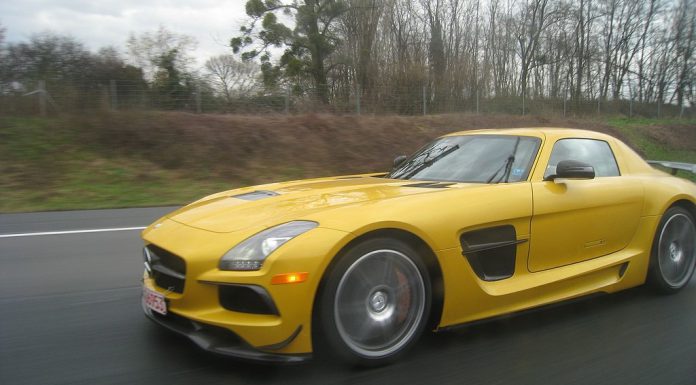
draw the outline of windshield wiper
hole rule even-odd
[[[431,166],[432,164],[458,149],[459,149],[459,145],[455,145],[443,151],[432,159],[428,159],[418,166],[402,177],[402,179],[408,179],[426,168]]]
[[[505,183],[507,183],[511,174],[512,166],[515,160],[515,155],[517,151],[521,138],[517,137],[514,148],[512,152],[506,160],[504,164],[498,169],[496,171],[487,181],[487,183],[491,183],[503,168],[505,170],[502,176],[498,179],[496,183],[500,183],[502,181]]]
[[[509,179],[514,161],[515,161],[515,157],[520,141],[521,137],[517,137],[517,139],[512,153],[508,159],[504,176],[504,183],[508,183]]]

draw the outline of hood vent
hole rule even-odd
[[[230,196],[234,198],[251,201],[255,201],[280,195],[274,191],[262,190],[258,190],[253,192],[237,195]]]
[[[421,182],[419,183],[415,183],[403,185],[402,187],[411,187],[430,188],[446,188],[456,183],[431,182]]]

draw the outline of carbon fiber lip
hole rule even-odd
[[[189,339],[202,349],[215,354],[232,357],[248,361],[282,364],[297,364],[309,361],[313,354],[275,354],[257,350],[235,334],[227,329],[199,323],[173,313],[163,316],[154,313],[142,303],[144,315],[153,322]],[[278,344],[287,345],[299,333],[293,333],[287,341],[282,341]]]

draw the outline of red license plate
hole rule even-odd
[[[143,299],[146,306],[153,311],[163,315],[167,315],[167,308],[165,298],[164,296],[156,292],[150,290],[144,287],[143,295]]]

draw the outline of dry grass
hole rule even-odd
[[[520,127],[570,127],[602,131],[622,138],[646,156],[696,162],[696,129],[693,123],[617,121],[607,123],[595,120],[576,120],[553,117],[497,115],[365,116],[315,114],[291,116],[200,115],[178,112],[149,112],[145,113],[122,113],[42,119],[30,118],[0,118],[0,207],[0,211],[17,211],[155,205],[187,202],[217,190],[274,181],[333,175],[387,171],[396,155],[411,153],[437,136],[454,131],[484,128]]]
[[[172,113],[114,114],[78,119],[74,125],[87,129],[83,135],[108,152],[127,156],[138,155],[167,169],[184,169],[237,178],[246,181],[257,182],[285,176],[300,177],[361,172],[387,169],[396,155],[410,153],[437,136],[454,131],[483,128],[552,126],[585,128],[619,134],[609,126],[592,121],[580,121],[551,118],[507,116],[443,115],[419,117],[387,116],[342,116],[315,114],[295,116],[200,115],[177,112]]]

